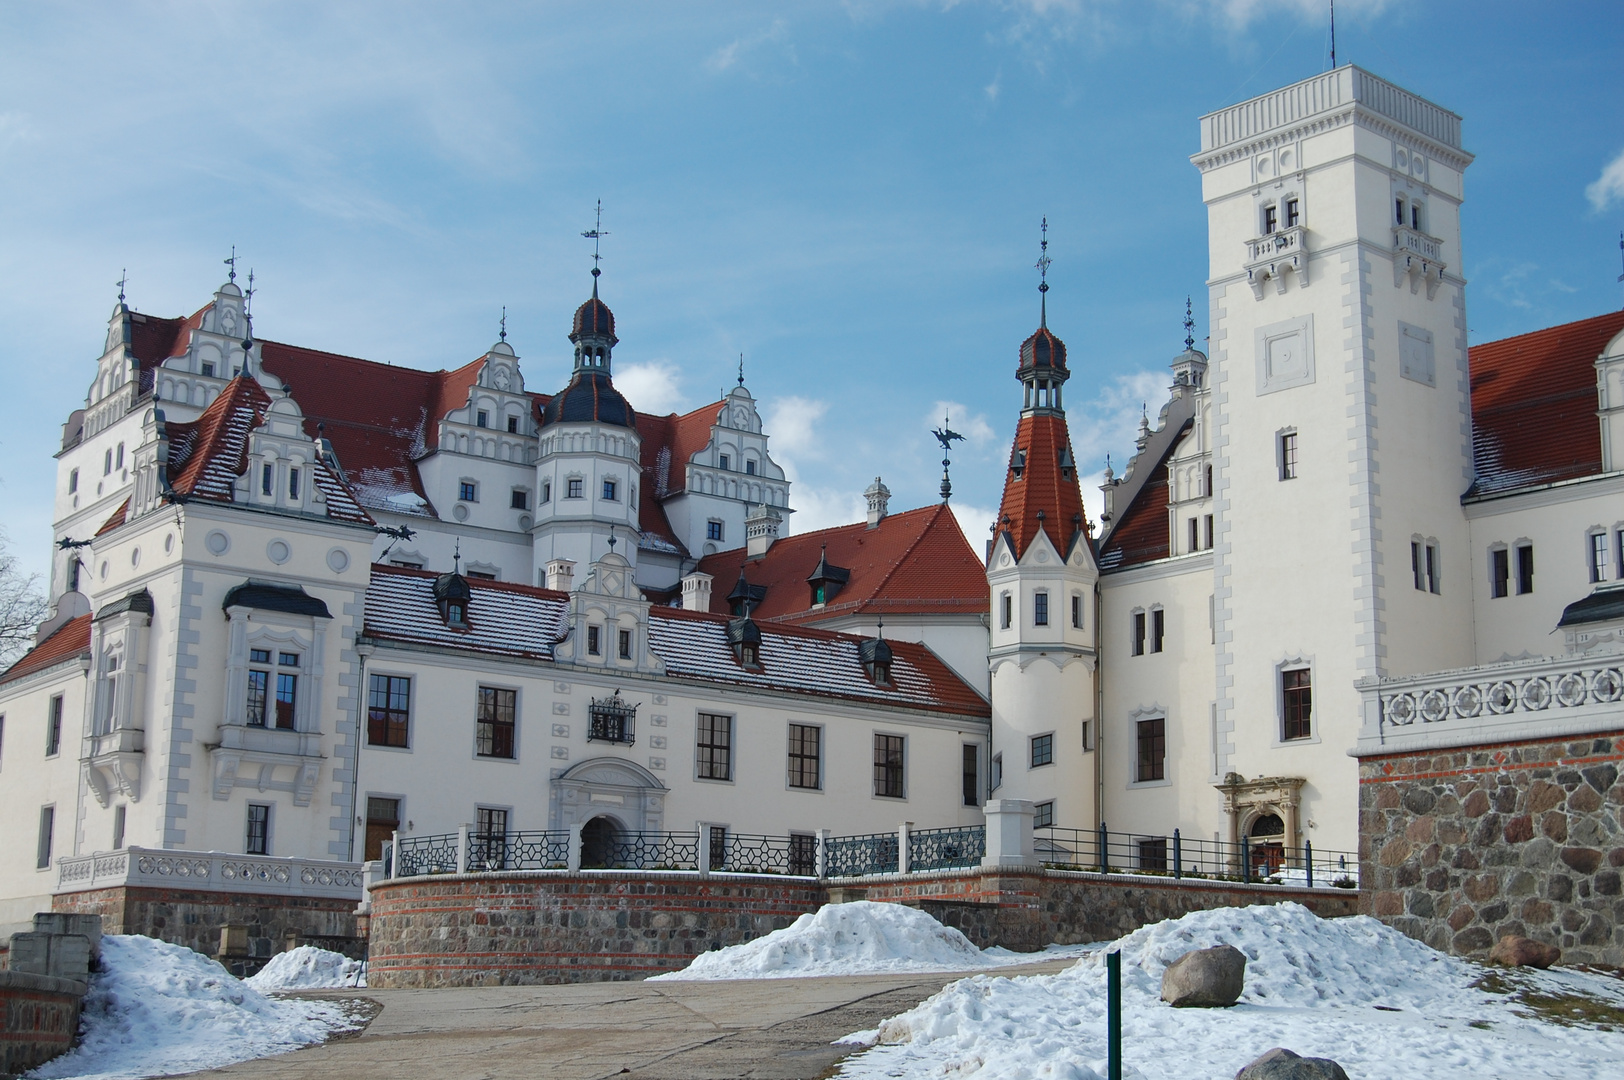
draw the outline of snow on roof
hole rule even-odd
[[[432,589],[438,574],[408,568],[374,564],[366,601],[365,633],[371,637],[408,643],[440,646],[535,659],[552,659],[554,647],[567,631],[568,596],[561,592],[481,579],[467,579],[472,594],[467,606],[467,629],[450,628],[441,615]]]

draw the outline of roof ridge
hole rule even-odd
[[[936,509],[936,513],[931,515],[924,525],[890,567],[870,594],[868,598],[860,603],[865,604],[878,598],[896,573],[910,558],[914,551],[940,518],[940,512],[949,509],[946,502],[918,509]],[[879,524],[883,525],[884,518]]]
[[[1551,326],[1527,331],[1491,341],[1479,343],[1470,347],[1469,352],[1483,349],[1524,338],[1561,331],[1582,324],[1600,322],[1614,317],[1624,319],[1624,310],[1615,310]]]

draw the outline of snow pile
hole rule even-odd
[[[1608,1074],[1624,1051],[1624,1033],[1560,1027],[1523,1015],[1508,998],[1473,987],[1484,969],[1430,949],[1367,917],[1322,921],[1298,904],[1204,911],[1142,928],[1057,975],[1013,978],[982,975],[958,981],[914,1009],[887,1021],[865,1041],[884,1043],[846,1061],[841,1076],[854,1079],[903,1077],[1100,1079],[1106,1072],[1106,950],[1121,949],[1125,1077],[1228,1077],[1269,1048],[1283,1045],[1302,1055],[1333,1058],[1360,1080],[1423,1076],[1434,1079],[1524,1075],[1587,1077]],[[1189,950],[1230,943],[1247,954],[1246,986],[1240,1004],[1231,1009],[1174,1009],[1159,1001],[1161,975],[1168,964]],[[1568,992],[1588,980],[1585,993],[1624,1003],[1624,994],[1612,980],[1572,972],[1518,973],[1519,978]]]
[[[365,964],[334,952],[311,946],[302,946],[277,955],[259,972],[245,980],[246,984],[261,992],[308,989],[366,987]]]
[[[93,975],[83,1009],[80,1042],[73,1050],[37,1069],[31,1077],[138,1078],[215,1068],[324,1041],[333,1033],[353,1026],[337,1003],[270,999],[230,975],[222,966],[190,949],[139,936],[104,935],[101,940],[101,971]]]
[[[745,943],[699,955],[686,969],[652,977],[661,980],[683,981],[974,970],[1008,960],[988,958],[959,931],[945,926],[923,911],[893,903],[857,901],[822,906],[817,912],[801,915],[793,925]]]

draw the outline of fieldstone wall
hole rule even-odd
[[[1621,894],[1624,847],[1624,731],[1582,738],[1505,744],[1362,759],[1360,766],[1361,879],[1370,913],[1434,948],[1481,959],[1501,936],[1515,933],[1562,948],[1565,962],[1624,966],[1624,898]]]
[[[1151,922],[1207,908],[1298,901],[1326,917],[1356,914],[1360,902],[1354,890],[1313,889],[1038,870],[1014,873],[965,870],[881,878],[830,881],[747,875],[584,873],[541,871],[402,879],[373,885],[368,983],[377,988],[523,984],[634,979],[683,967],[701,952],[758,938],[827,903],[865,899],[917,905],[979,944],[1033,952],[1052,942],[1070,943],[1113,938]]]

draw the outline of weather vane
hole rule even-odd
[[[739,355],[738,373],[737,382],[741,388],[744,384],[744,355],[741,351]]]
[[[236,269],[235,269],[237,258],[235,254],[235,247],[233,244],[231,250],[231,256],[223,262],[230,267],[230,271],[228,275],[228,280],[233,283],[236,281]]]
[[[499,341],[506,342],[506,310],[504,305],[501,310],[500,326]]]
[[[126,300],[127,269],[121,269],[121,277],[117,284],[119,288],[118,299],[121,303]],[[1621,235],[1621,246],[1624,246],[1624,235]]]
[[[601,198],[596,203],[596,215],[594,228],[583,232],[581,236],[594,240],[594,266],[591,272],[594,279],[594,295],[596,295],[596,280],[601,274],[600,264],[599,240],[610,233],[601,229]]]
[[[1194,338],[1193,337],[1194,323],[1192,311],[1191,297],[1187,295],[1186,304],[1186,313],[1184,319],[1184,327],[1186,332],[1185,343],[1186,352],[1193,351]]]
[[[1041,252],[1040,258],[1035,265],[1040,271],[1040,325],[1046,326],[1046,294],[1049,289],[1046,280],[1046,273],[1053,260],[1047,254],[1047,223],[1045,214],[1041,222],[1042,236],[1040,247]]]
[[[932,430],[933,435],[941,445],[944,453],[943,463],[944,473],[940,488],[940,492],[944,503],[950,500],[951,493],[951,485],[949,473],[950,455],[953,441],[964,441],[964,436],[952,430],[949,426],[949,416],[944,413],[944,422],[941,428]]]

